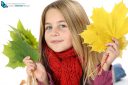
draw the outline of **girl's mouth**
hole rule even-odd
[[[56,44],[63,42],[65,40],[52,40],[51,43]]]

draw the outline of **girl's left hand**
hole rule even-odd
[[[108,71],[110,67],[110,66],[114,60],[118,57],[120,52],[119,49],[119,44],[117,40],[118,39],[113,38],[112,41],[113,39],[113,43],[109,43],[105,46],[107,46],[106,52],[103,54],[103,57],[101,63],[102,68],[106,71]]]

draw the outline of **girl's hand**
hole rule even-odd
[[[28,56],[24,58],[23,61],[27,67],[26,70],[27,73],[29,77],[32,77],[32,73],[33,71],[34,75],[38,81],[42,82],[46,85],[48,84],[47,81],[47,74],[44,66],[40,63],[35,63],[31,60],[29,56]]]
[[[35,63],[31,60],[29,56],[28,56],[24,58],[23,61],[26,66],[27,66],[26,71],[29,77],[30,76],[31,78],[32,74],[32,71],[36,71],[35,70],[37,66],[36,67],[36,63]]]
[[[103,57],[101,63],[102,68],[106,71],[109,70],[110,66],[114,60],[118,57],[120,52],[119,49],[119,44],[117,40],[113,38],[112,41],[113,39],[113,43],[109,43],[105,46],[107,46],[106,52],[103,54]]]

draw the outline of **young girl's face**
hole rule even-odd
[[[72,47],[72,43],[71,34],[69,30],[68,26],[62,14],[59,10],[55,9],[49,9],[46,14],[45,21],[45,40],[49,48],[50,48],[54,51],[57,52],[61,52],[66,50]]]

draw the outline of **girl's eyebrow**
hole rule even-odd
[[[67,22],[65,20],[62,20],[58,21],[59,23],[62,22]]]
[[[57,23],[66,22],[65,20],[59,20],[61,21],[57,21]],[[51,23],[47,22],[46,21],[45,25],[51,25]]]
[[[51,25],[51,23],[46,22],[45,25]]]

